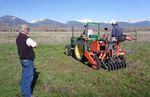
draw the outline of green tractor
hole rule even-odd
[[[125,35],[124,35],[120,37],[115,41],[110,41],[109,36],[109,34],[103,33],[103,36],[100,32],[100,24],[98,23],[92,22],[88,22],[85,26],[84,30],[80,37],[74,37],[74,30],[72,30],[71,44],[65,46],[65,54],[69,56],[73,56],[78,60],[82,62],[89,62],[93,68],[98,70],[99,69],[102,67],[109,70],[113,70],[126,67],[125,54],[126,56],[126,50],[121,48],[121,42],[122,42],[128,39],[128,40],[132,40],[132,38],[130,38]],[[108,47],[112,45],[113,48],[111,49]],[[105,30],[107,30],[106,28]]]
[[[71,42],[70,44],[65,46],[65,54],[69,56],[74,55],[76,59],[83,62],[86,58],[84,56],[84,51],[88,49],[88,44],[91,44],[89,43],[95,40],[100,39],[100,24],[98,23],[93,22],[89,22],[84,26],[84,30],[80,37],[75,37],[74,34],[74,29],[72,26],[72,33]],[[94,31],[96,31],[98,32],[94,34]],[[92,29],[94,29],[93,33],[92,30]]]

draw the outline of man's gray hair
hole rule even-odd
[[[24,31],[24,29],[29,28],[29,25],[27,24],[24,24],[20,25],[20,31]]]

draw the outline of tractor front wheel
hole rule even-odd
[[[67,56],[71,56],[71,46],[70,45],[66,45],[65,48],[65,52],[64,52]]]

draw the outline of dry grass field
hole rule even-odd
[[[70,32],[30,32],[30,36],[36,41],[41,44],[65,44],[69,42],[72,35],[72,33]],[[17,38],[18,32],[0,32],[0,43],[14,43],[15,41],[16,36]],[[150,31],[143,32],[139,31],[137,33],[137,41],[142,42],[150,42]],[[80,36],[81,32],[77,32],[77,34],[75,31],[75,36]],[[132,32],[128,33],[130,32],[126,33],[133,36],[134,36],[136,35]]]

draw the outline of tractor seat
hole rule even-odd
[[[122,42],[126,40],[126,35],[121,35],[123,36],[117,37],[117,41],[120,42]]]

